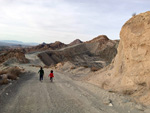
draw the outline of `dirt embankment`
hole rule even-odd
[[[29,62],[28,59],[25,58],[25,54],[19,50],[13,49],[15,50],[9,50],[0,54],[0,64],[4,62],[13,58],[19,62],[20,63],[28,63]]]
[[[114,91],[119,92],[133,96],[138,101],[148,105],[148,104],[150,104],[149,98],[150,99],[149,93],[150,94],[150,66],[150,53],[149,49],[150,41],[149,36],[150,38],[150,12],[146,12],[138,15],[134,16],[125,23],[122,28],[120,34],[120,38],[121,38],[118,49],[118,53],[115,58],[111,65],[104,69],[99,71],[92,75],[90,76],[92,77],[87,80],[90,82],[98,85],[105,89],[113,90]]]
[[[91,41],[76,45],[73,46],[69,46],[69,47],[54,51],[49,51],[41,53],[38,55],[41,60],[48,66],[57,64],[57,63],[69,61],[75,65],[77,66],[81,66],[92,67],[101,68],[109,64],[115,56],[117,52],[118,41],[113,41],[108,39],[107,36],[101,35],[92,40]]]

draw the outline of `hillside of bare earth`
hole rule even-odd
[[[107,62],[108,65],[116,55],[117,53],[117,49],[119,42],[119,40],[111,40],[105,35],[99,35],[99,36],[89,41],[85,42],[86,47],[90,52],[91,53],[98,56],[103,59]]]
[[[28,47],[30,48],[26,48],[23,50],[27,53],[32,52],[42,51],[49,50],[55,50],[60,49],[64,47],[67,47],[67,45],[61,42],[57,41],[55,43],[51,43],[49,44],[43,43],[36,46]]]
[[[86,43],[96,42],[105,43],[110,39],[105,35],[100,35],[98,36],[93,39],[89,41],[86,41]]]
[[[69,46],[73,46],[74,45],[84,43],[79,39],[77,39],[75,40],[69,44],[67,45]]]
[[[0,54],[0,64],[5,62],[5,61],[13,59],[19,62],[20,63],[28,63],[29,62],[28,59],[25,58],[25,54],[22,52],[18,50],[10,50],[6,51]]]
[[[118,48],[118,52],[116,56],[111,65],[93,74],[92,74],[88,76],[92,76],[88,79],[89,82],[97,85],[105,89],[114,91],[129,95],[130,95],[136,99],[137,101],[147,105],[150,105],[150,89],[150,49],[149,51],[150,45],[150,12],[147,12],[134,16],[125,23],[122,28],[120,34],[120,42]]]
[[[106,35],[105,37],[100,35],[101,36],[97,37],[94,39],[92,39],[96,41],[91,41],[83,43],[77,45],[71,46],[58,50],[53,51],[49,51],[43,52],[38,55],[41,60],[48,66],[57,64],[57,63],[69,61],[75,65],[78,66],[90,67],[90,68],[94,67],[99,69],[102,68],[110,63],[115,56],[117,52],[118,41],[109,40]]]
[[[27,53],[31,52],[35,52],[49,50],[56,50],[70,46],[71,46],[83,43],[81,40],[77,39],[75,40],[69,44],[65,44],[59,41],[57,41],[53,43],[48,44],[43,42],[43,43],[36,46],[32,46],[27,48],[22,49],[22,51],[25,51]]]

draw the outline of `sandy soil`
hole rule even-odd
[[[118,94],[108,92],[103,90],[98,87],[91,84],[79,81],[76,81],[70,78],[69,75],[59,72],[58,72],[54,70],[54,74],[55,78],[53,83],[51,83],[48,77],[48,76],[50,69],[44,69],[45,72],[44,79],[41,83],[39,80],[39,77],[37,71],[38,73],[39,68],[30,66],[31,64],[22,65],[18,64],[14,64],[26,69],[29,73],[23,76],[17,81],[12,84],[3,91],[0,96],[0,113],[141,113],[146,112],[144,113],[149,113],[148,109],[143,106],[140,105],[133,102],[132,101],[129,97],[125,97]],[[31,54],[25,56],[31,60],[33,65],[37,64],[38,61],[40,65],[43,65],[36,56],[36,55]]]

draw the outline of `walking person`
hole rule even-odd
[[[53,78],[54,76],[53,71],[52,69],[49,75],[51,83],[52,81],[53,83]]]
[[[41,82],[43,80],[44,72],[43,68],[41,67],[39,71],[37,72],[40,74],[39,79]]]

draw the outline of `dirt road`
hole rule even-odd
[[[142,113],[144,112],[139,109],[137,109],[136,104],[132,102],[131,101],[128,97],[126,97],[112,93],[110,93],[101,89],[96,86],[83,82],[79,81],[75,81],[71,79],[68,75],[63,74],[59,72],[54,71],[55,78],[53,83],[51,83],[48,77],[48,76],[50,69],[44,69],[45,72],[44,79],[41,83],[39,80],[38,71],[39,68],[28,66],[30,65],[20,65],[23,67],[28,71],[30,71],[31,72],[27,74],[29,75],[25,75],[11,85],[1,94],[0,99],[0,113]],[[38,58],[35,58],[37,63]],[[29,59],[32,56],[28,56]]]

